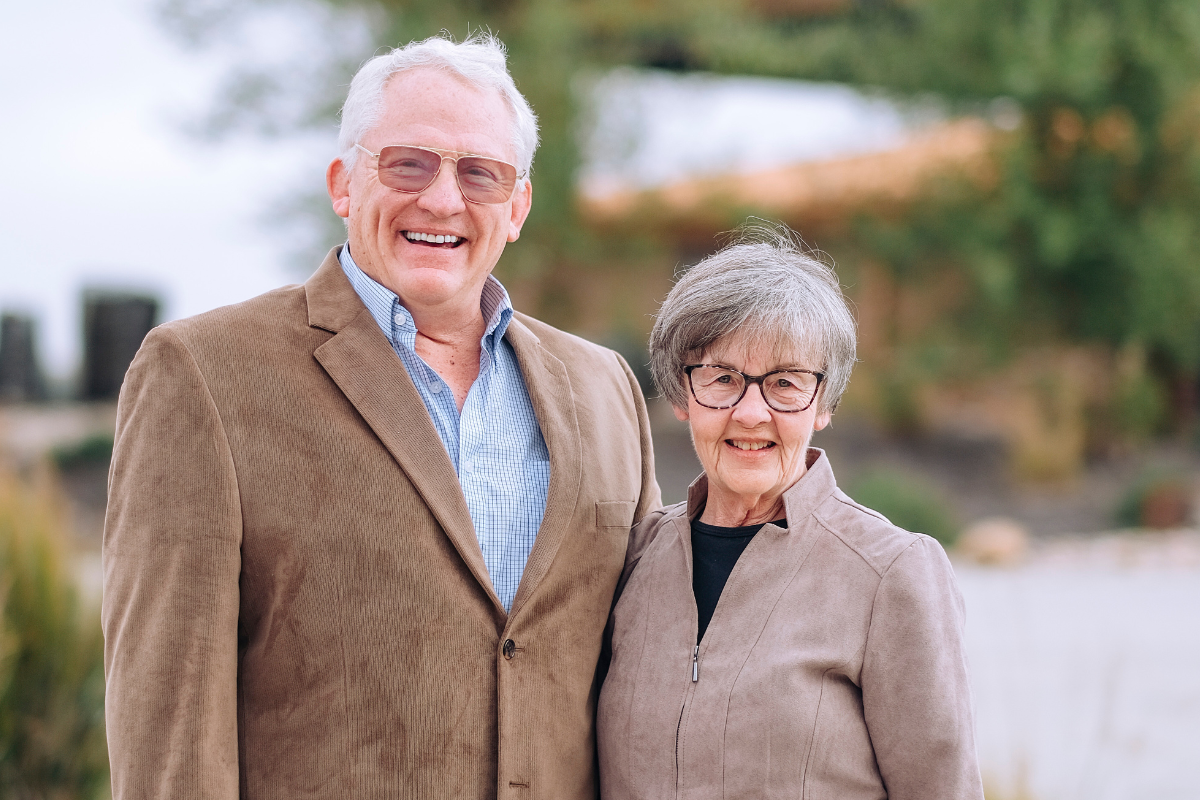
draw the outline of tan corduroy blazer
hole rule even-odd
[[[688,502],[648,516],[636,529],[627,565],[628,580],[613,613],[611,668],[604,683],[597,715],[602,797],[608,800],[799,798],[825,800],[983,800],[974,742],[972,706],[963,647],[963,604],[947,557],[934,539],[901,530],[839,492],[825,455],[810,449],[808,472],[784,494],[788,528],[765,525],[749,544],[729,578],[693,664],[698,617],[692,587],[690,520],[702,511],[708,486],[703,478],[693,485]]]
[[[627,365],[613,353],[518,314],[507,328],[548,448],[551,468],[546,512],[509,616],[493,591],[456,474],[415,387],[338,265],[335,250],[308,283],[157,328],[145,339],[122,388],[103,549],[106,717],[116,800],[367,798],[593,798],[596,791],[594,732],[595,669],[613,593],[624,562],[631,523],[659,504],[644,402]]]

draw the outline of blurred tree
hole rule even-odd
[[[0,599],[4,604],[0,622],[0,796],[17,800],[82,800],[107,796],[108,768],[103,719],[103,642],[96,610],[81,608],[65,559],[65,532],[52,497],[21,482],[8,472],[0,472]]]
[[[492,30],[506,43],[512,75],[538,114],[542,141],[534,165],[535,204],[522,235],[522,247],[508,249],[499,269],[503,276],[535,286],[537,312],[549,321],[572,327],[575,297],[563,288],[577,284],[576,274],[622,262],[640,263],[662,251],[645,235],[633,241],[594,236],[579,220],[574,181],[579,160],[580,78],[620,63],[676,70],[704,67],[694,59],[690,43],[706,25],[727,17],[738,0],[578,0],[256,0],[161,0],[158,9],[163,24],[187,45],[212,47],[238,38],[233,32],[256,16],[288,8],[320,17],[331,12],[360,20],[369,31],[369,41],[359,42],[347,35],[348,50],[328,37],[329,53],[305,52],[306,64],[268,62],[255,56],[254,37],[246,37],[239,47],[242,56],[201,129],[210,135],[242,130],[274,134],[330,125],[345,94],[345,87],[358,65],[376,50],[447,31],[459,39],[476,30]],[[284,213],[325,228],[320,253],[343,235],[322,191],[300,203],[288,201]],[[311,68],[314,58],[322,69]]]
[[[507,43],[513,73],[541,117],[543,141],[535,166],[537,197],[521,246],[507,253],[500,271],[537,287],[539,314],[571,326],[570,287],[578,273],[641,260],[656,253],[654,238],[595,237],[579,221],[576,199],[578,78],[618,64],[839,81],[906,97],[935,96],[952,111],[989,115],[1009,133],[998,138],[992,179],[945,183],[903,214],[866,216],[838,252],[886,265],[899,281],[925,282],[948,270],[965,277],[969,287],[952,334],[976,346],[974,357],[996,362],[1033,341],[1100,342],[1112,348],[1143,348],[1149,370],[1165,387],[1179,417],[1194,409],[1200,349],[1200,140],[1200,4],[1190,0],[492,0],[163,0],[163,18],[186,38],[198,40],[204,30],[224,30],[249,8],[302,7],[368,19],[371,42],[327,69],[329,77],[314,81],[311,70],[244,70],[234,79],[216,116],[228,127],[250,120],[268,128],[329,123],[355,65],[374,48],[448,31],[459,37],[479,28],[492,29]],[[941,342],[925,342],[923,352],[897,360],[934,370],[959,368],[971,358]],[[269,96],[284,93],[290,75],[300,111],[279,115]]]
[[[859,227],[860,243],[872,255],[884,259],[901,278],[921,276],[952,265],[971,279],[970,302],[963,305],[957,332],[970,331],[996,355],[1044,341],[1101,342],[1108,346],[1145,348],[1151,371],[1168,385],[1177,417],[1193,413],[1200,357],[1200,7],[1193,0],[866,0],[843,4],[829,17],[740,26],[735,36],[712,32],[696,45],[718,70],[841,81],[877,87],[908,96],[932,92],[958,111],[990,114],[1013,132],[998,139],[994,179],[943,185],[901,218],[875,217]]]

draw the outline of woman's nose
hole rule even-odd
[[[755,383],[749,386],[742,398],[734,407],[733,417],[740,423],[748,426],[770,420],[770,409],[765,401],[760,384]]]

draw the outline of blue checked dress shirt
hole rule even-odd
[[[481,296],[481,310],[487,323],[481,346],[479,375],[469,391],[460,416],[451,388],[414,352],[417,332],[413,319],[395,294],[365,274],[352,259],[347,244],[340,252],[341,268],[401,360],[418,391],[456,470],[492,584],[505,610],[509,612],[545,510],[550,472],[548,451],[512,347],[503,337],[513,315],[510,299],[501,283],[489,275]]]

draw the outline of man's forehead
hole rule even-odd
[[[439,98],[459,98],[493,117],[496,110],[503,108],[507,116],[511,117],[511,111],[502,93],[494,87],[474,83],[459,73],[447,68],[423,66],[400,71],[390,77],[384,85],[381,121],[386,120],[387,116],[397,110],[402,110],[406,102],[415,96],[431,93]]]
[[[504,96],[496,88],[476,85],[452,70],[426,66],[400,71],[389,78],[382,91],[382,101],[378,120],[364,135],[376,148],[391,144],[410,144],[479,153],[512,161],[515,157],[512,140],[515,117]]]

